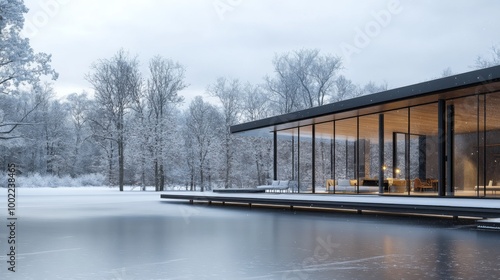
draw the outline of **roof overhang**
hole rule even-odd
[[[467,96],[500,91],[500,66],[496,66],[488,68],[464,73],[434,80],[363,96],[338,102],[290,113],[236,125],[231,127],[231,133],[240,133],[249,132],[253,135],[264,136],[269,135],[269,132],[329,121],[376,113],[435,102],[440,99],[445,100]]]

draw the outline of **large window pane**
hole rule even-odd
[[[407,146],[406,143],[406,139],[408,132],[408,109],[403,109],[386,112],[384,114],[384,164],[382,168],[384,169],[384,176],[388,181],[389,185],[388,189],[390,194],[399,194],[407,192],[407,187],[409,184],[406,174],[406,162],[405,158]]]
[[[313,189],[312,186],[312,156],[313,152],[312,145],[313,135],[312,130],[313,126],[305,126],[299,128],[299,180],[300,192],[304,192],[311,193]]]
[[[408,178],[412,181],[414,194],[437,195],[438,175],[438,118],[438,108],[437,103],[426,105],[410,108],[410,128],[409,141],[408,145],[409,149]],[[417,183],[414,182],[418,179]]]
[[[493,94],[489,94],[485,96],[485,100],[486,120],[484,126],[486,130],[486,136],[485,157],[486,155],[485,164],[485,174],[486,176],[484,182],[488,185],[492,186],[490,189],[486,188],[486,196],[497,196],[497,191],[500,196],[500,192],[495,190],[495,186],[500,186],[500,109],[500,95],[497,93]]]
[[[316,192],[322,192],[327,190],[327,180],[333,179],[333,173],[332,169],[333,165],[332,159],[333,155],[333,122],[327,122],[329,123],[315,124],[315,163],[315,174]],[[333,186],[328,188],[328,191],[333,191]]]
[[[277,170],[278,180],[296,180],[298,167],[298,129],[294,129],[284,130],[278,132],[277,159]]]
[[[478,167],[479,163],[478,146],[478,100],[477,96],[466,97],[447,102],[448,105],[454,105],[454,118],[455,122],[454,131],[454,181],[455,195],[464,196],[472,196],[476,195],[475,189],[478,184]]]
[[[359,117],[359,163],[360,192],[378,192],[378,185],[379,175],[381,168],[379,161],[379,114]]]
[[[357,190],[356,186],[357,182],[357,142],[357,118],[352,118],[350,119],[340,120],[335,122],[335,174],[338,185],[337,189],[341,192],[356,192]],[[348,187],[343,184],[348,184],[345,180],[349,180]]]

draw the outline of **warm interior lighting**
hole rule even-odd
[[[395,169],[396,174],[398,174],[402,171],[398,168]]]
[[[387,167],[386,165],[383,165],[382,168],[384,171],[388,168]]]

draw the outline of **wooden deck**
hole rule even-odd
[[[490,199],[435,197],[413,197],[391,196],[367,195],[342,195],[308,194],[270,193],[229,193],[199,192],[173,191],[161,193],[161,198],[168,200],[185,200],[191,203],[196,202],[202,202],[243,203],[251,206],[253,204],[273,206],[298,207],[308,207],[334,209],[343,209],[356,210],[360,212],[364,210],[395,213],[428,214],[458,217],[496,218],[500,217],[500,201],[497,199]]]

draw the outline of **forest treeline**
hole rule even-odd
[[[204,94],[186,102],[183,94],[189,87],[184,64],[160,54],[147,61],[147,72],[140,72],[140,58],[120,48],[112,57],[97,59],[84,76],[94,92],[79,92],[68,94],[64,99],[56,98],[51,82],[41,82],[46,77],[56,80],[59,74],[50,66],[51,54],[33,52],[28,40],[20,35],[27,10],[22,0],[0,1],[0,167],[15,162],[21,175],[33,174],[75,178],[95,174],[104,175],[106,184],[123,189],[123,185],[155,186],[155,190],[162,190],[167,186],[181,186],[191,190],[218,187],[241,187],[261,184],[272,175],[272,144],[270,138],[238,137],[230,133],[230,126],[240,123],[309,108],[387,89],[387,83],[358,85],[343,75],[342,57],[322,53],[317,49],[301,49],[275,55],[272,61],[273,73],[264,76],[260,84],[252,84],[234,77],[220,77],[207,86]],[[482,68],[498,63],[499,51],[493,47],[493,60],[477,57],[476,66]],[[449,68],[443,71],[443,76],[452,74]]]

